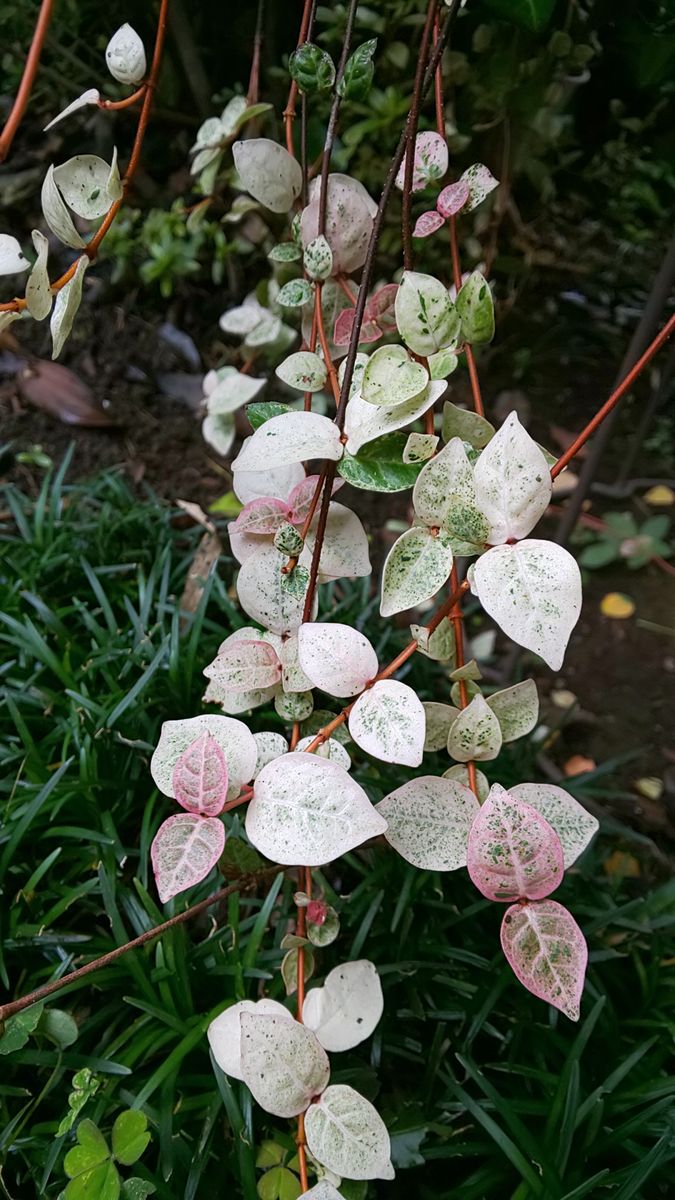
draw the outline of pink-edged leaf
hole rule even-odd
[[[225,844],[225,827],[219,819],[200,816],[188,813],[181,813],[167,819],[160,827],[152,842],[151,853],[152,864],[159,896],[163,903],[205,878],[219,860]]]
[[[437,208],[442,217],[448,218],[458,213],[468,201],[470,192],[467,180],[461,179],[443,188],[437,199]]]
[[[557,1008],[573,1021],[578,1021],[580,1000],[583,990],[588,954],[586,942],[581,930],[567,908],[552,900],[544,900],[539,902],[513,905],[505,912],[501,929],[501,945],[507,960],[520,982],[536,996]]]
[[[271,497],[265,497],[251,501],[244,505],[236,520],[232,523],[231,527],[237,534],[272,535],[285,523],[289,521],[290,517],[289,506],[281,500]]]
[[[434,210],[430,210],[421,214],[417,220],[413,230],[413,237],[427,237],[431,235],[444,225],[445,219],[440,213]]]
[[[488,899],[509,902],[520,898],[539,899],[549,895],[561,882],[564,870],[562,845],[558,836],[550,825],[534,808],[513,796],[498,784],[493,784],[487,799],[476,816],[469,835],[467,854],[468,872],[474,884]]]
[[[288,498],[289,515],[287,519],[294,524],[302,524],[307,517],[320,477],[319,475],[310,475],[293,488]],[[331,495],[334,495],[345,482],[343,478],[336,478],[332,485]]]
[[[190,813],[207,816],[216,816],[222,809],[227,797],[228,783],[228,767],[222,748],[210,732],[205,731],[181,754],[174,768],[172,779],[174,798]]]
[[[397,328],[395,314],[395,301],[399,284],[386,284],[377,290],[371,297],[366,306],[366,318],[376,322],[383,333],[393,332]]]
[[[341,311],[336,320],[333,333],[333,341],[336,346],[345,346],[349,345],[356,312],[355,308],[346,308]],[[365,319],[362,325],[359,338],[359,344],[377,341],[383,335],[379,327],[373,320]]]
[[[275,686],[281,678],[282,665],[276,650],[269,642],[255,639],[237,639],[226,642],[220,649],[216,658],[209,668],[209,678],[222,687],[228,688],[235,692],[248,692]]]
[[[448,148],[445,139],[439,134],[433,131],[424,131],[416,135],[412,176],[412,190],[417,191],[442,178],[448,168]],[[402,190],[405,184],[406,166],[406,156],[403,160],[396,176],[396,187]]]

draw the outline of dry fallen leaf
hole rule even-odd
[[[200,506],[196,503],[180,499],[176,499],[176,505],[183,511],[197,524],[201,525],[208,533],[216,534],[216,528],[214,524]]]
[[[592,771],[596,768],[597,764],[593,759],[578,754],[570,757],[565,763],[563,767],[565,776],[570,777],[580,774]]]
[[[205,585],[210,575],[215,568],[219,557],[222,552],[222,545],[217,533],[205,532],[201,538],[188,572],[180,603],[180,609],[185,614],[191,614],[195,612],[201,599]],[[182,621],[182,629],[188,624],[187,616],[183,616]]]
[[[550,694],[552,702],[558,707],[564,709],[570,708],[577,703],[577,696],[571,691],[567,689],[554,689]]]
[[[675,491],[666,485],[655,485],[645,493],[643,499],[649,504],[655,506],[672,506],[675,502]]]
[[[69,425],[91,428],[100,427],[113,427],[115,423],[101,405],[87,384],[71,370],[55,362],[37,359],[24,367],[17,377],[18,389],[23,400]]]
[[[616,850],[603,861],[603,869],[604,873],[611,877],[618,876],[624,878],[639,878],[641,874],[641,867],[639,861],[632,855],[626,852],[620,850]]]
[[[635,604],[631,598],[625,594],[617,592],[606,593],[600,603],[600,610],[603,615],[612,619],[625,619],[631,617],[635,612],[636,608]]]

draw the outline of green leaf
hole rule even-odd
[[[537,32],[545,27],[549,23],[554,11],[556,0],[486,0],[486,7],[497,15],[531,32]]]
[[[282,306],[294,308],[303,306],[313,297],[313,291],[312,287],[308,281],[304,279],[294,279],[285,284],[280,290],[277,296],[277,303]]]
[[[292,995],[297,990],[298,970],[298,948],[293,948],[288,951],[282,961],[280,969],[287,995]],[[303,975],[306,983],[311,977],[315,968],[314,954],[308,947],[304,947]]]
[[[591,569],[601,568],[616,560],[620,557],[619,548],[616,543],[606,540],[590,544],[583,548],[578,556],[578,561],[581,566]]]
[[[151,1134],[147,1131],[147,1118],[144,1113],[137,1110],[128,1110],[117,1117],[112,1130],[112,1142],[113,1154],[116,1160],[124,1165],[131,1165],[139,1159],[149,1143]]]
[[[85,1118],[79,1124],[76,1132],[77,1144],[66,1155],[64,1162],[64,1169],[69,1178],[74,1178],[106,1161],[111,1156],[106,1140],[96,1125],[90,1120]]]
[[[77,1024],[71,1015],[63,1010],[52,1008],[45,1010],[39,1025],[39,1032],[44,1034],[60,1048],[64,1049],[71,1045],[77,1040],[79,1032]]]
[[[300,247],[294,242],[283,242],[274,246],[267,256],[270,261],[277,262],[287,262],[299,260],[302,254]]]
[[[119,1174],[113,1162],[109,1160],[101,1164],[86,1170],[71,1179],[63,1194],[63,1200],[117,1200],[120,1195],[121,1183]]]
[[[336,73],[334,64],[329,54],[316,45],[310,42],[306,42],[290,55],[289,62],[289,73],[301,91],[308,95],[318,92],[330,90],[334,84]]]
[[[264,862],[255,849],[236,836],[228,836],[225,847],[218,864],[218,868],[227,879],[237,879],[244,875],[253,874],[262,868]]]
[[[456,309],[461,321],[462,335],[467,342],[474,344],[490,342],[495,334],[494,309],[492,295],[488,283],[480,272],[474,271],[462,286],[456,300]]]
[[[343,75],[338,84],[337,90],[342,99],[360,101],[366,98],[371,86],[374,75],[373,57],[377,46],[377,39],[370,39],[357,48],[352,54],[346,63]]]
[[[89,1099],[94,1096],[100,1086],[101,1081],[93,1075],[89,1068],[83,1068],[72,1077],[72,1090],[68,1097],[69,1111],[60,1123],[56,1133],[58,1137],[69,1131],[72,1127],[76,1118]]]
[[[459,437],[462,441],[470,443],[473,447],[480,449],[486,446],[496,431],[489,421],[475,413],[460,408],[451,402],[446,400],[443,407],[442,428],[442,439],[447,443],[454,437]]]
[[[336,939],[339,934],[340,928],[340,922],[339,917],[334,907],[328,906],[323,924],[320,925],[310,921],[307,922],[307,937],[312,944],[319,947],[329,945]]]
[[[0,1039],[0,1054],[6,1055],[24,1047],[28,1041],[30,1034],[34,1032],[42,1016],[44,1005],[40,1002],[8,1019],[5,1025],[3,1035]]]
[[[404,490],[413,486],[422,468],[423,463],[403,463],[402,456],[407,440],[407,433],[395,432],[383,436],[368,443],[354,456],[345,451],[344,455],[338,464],[338,473],[355,487],[366,490],[388,493]]]
[[[256,1157],[255,1164],[258,1168],[265,1169],[282,1164],[286,1153],[285,1148],[278,1143],[270,1139],[266,1139],[261,1143]]]
[[[122,1183],[122,1197],[126,1200],[146,1200],[146,1197],[155,1194],[156,1188],[154,1184],[140,1177],[131,1177]]]
[[[254,430],[258,428],[267,421],[274,417],[288,412],[288,406],[277,402],[268,401],[266,402],[255,402],[248,405],[246,409],[246,414],[250,423]]]

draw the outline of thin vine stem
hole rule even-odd
[[[293,135],[293,123],[295,119],[297,99],[299,89],[296,80],[291,80],[286,106],[283,114],[285,129],[286,146],[288,153],[294,156]],[[309,39],[313,6],[312,0],[305,0],[303,9],[303,13],[297,46],[298,49]]]
[[[95,260],[101,243],[116,217],[125,200],[132,181],[139,164],[161,62],[166,29],[169,0],[161,0],[151,67],[144,89],[144,95],[131,154],[122,183],[121,197],[112,204],[97,231],[82,252],[91,261]],[[51,286],[51,291],[56,294],[67,284],[74,275],[77,268],[77,259]],[[26,308],[26,298],[16,298],[11,301],[0,305],[0,312],[21,311]]]
[[[413,258],[411,209],[412,199],[412,185],[415,151],[415,145],[423,96],[423,84],[429,43],[437,12],[437,0],[429,0],[426,18],[421,39],[410,108],[406,130],[406,141],[404,179],[402,199],[402,233],[404,268],[407,272],[413,268]],[[434,81],[438,73],[434,71]]]
[[[0,138],[0,164],[7,157],[29,101],[36,75],[45,39],[51,19],[54,0],[42,0],[30,48],[26,60],[18,91]]]

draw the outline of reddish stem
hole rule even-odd
[[[0,164],[4,161],[8,154],[28,103],[37,71],[40,58],[52,14],[53,0],[42,0],[40,10],[36,24],[31,45],[26,60],[22,77],[16,97],[0,138]]]
[[[119,101],[101,100],[97,103],[99,108],[112,111],[122,110],[130,107],[145,95],[147,84],[143,83],[136,91],[129,96]]]
[[[286,146],[289,154],[294,156],[293,137],[293,123],[295,118],[298,89],[296,81],[292,80],[289,91],[286,107],[283,114],[285,127]],[[297,47],[298,49],[304,44],[308,37],[312,0],[305,0]]]
[[[642,371],[661,348],[675,330],[675,315],[674,313],[615,390],[584,429],[551,469],[551,476],[553,480],[560,474],[593,434],[623,396],[631,387]]]

